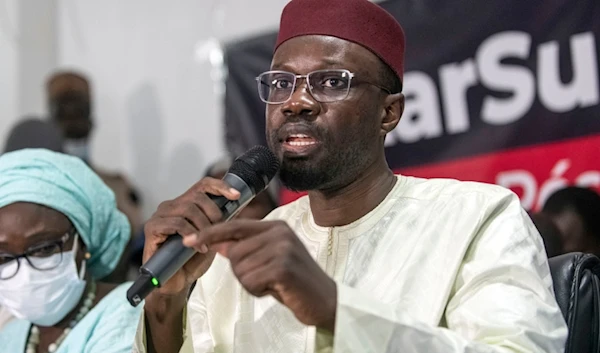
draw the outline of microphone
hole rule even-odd
[[[238,200],[229,200],[222,196],[208,195],[215,204],[220,208],[223,215],[222,220],[227,221],[234,217],[259,193],[265,189],[279,169],[279,162],[273,153],[268,148],[259,145],[253,147],[234,161],[227,173],[222,179],[241,193]],[[195,254],[195,249],[183,246],[183,239],[178,233],[169,237],[149,260],[141,266],[139,276],[127,291],[127,298],[130,304],[135,307],[149,294],[168,280]]]

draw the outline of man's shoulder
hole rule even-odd
[[[391,192],[396,194],[393,198],[400,199],[410,199],[424,202],[428,204],[440,202],[445,203],[449,201],[457,202],[476,203],[481,205],[481,209],[490,207],[495,208],[501,207],[509,204],[520,205],[519,199],[515,193],[508,189],[498,185],[471,181],[462,181],[454,179],[442,178],[432,178],[428,179],[408,176],[398,175],[398,186]],[[265,220],[285,220],[296,219],[310,210],[308,196],[304,196],[292,202],[278,207],[265,217]]]
[[[464,213],[468,213],[472,216],[478,214],[483,219],[509,209],[519,213],[523,210],[519,198],[512,190],[500,186],[480,182],[462,181],[451,179],[438,178],[426,179],[413,177],[399,176],[403,184],[399,191],[398,199],[413,200],[424,207],[429,208],[435,207],[441,210],[447,207],[451,208],[453,213],[458,216]]]
[[[408,176],[399,176],[403,186],[400,191],[404,197],[409,197],[419,199],[438,199],[475,197],[492,200],[497,199],[516,198],[517,196],[510,190],[501,186],[487,183],[468,181],[462,181],[454,179],[444,178],[432,178],[428,179]]]

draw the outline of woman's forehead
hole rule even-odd
[[[71,227],[71,224],[67,217],[55,210],[41,205],[23,202],[19,202],[0,208],[0,252],[6,252],[16,254],[21,253],[33,246],[42,243],[59,240]]]
[[[22,233],[27,233],[45,230],[50,231],[56,230],[58,231],[63,230],[70,225],[68,218],[60,212],[45,206],[33,203],[23,202],[18,202],[0,208],[0,233],[12,230],[18,231]]]

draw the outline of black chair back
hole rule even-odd
[[[556,298],[568,326],[569,330],[565,353],[600,353],[600,259],[591,254],[575,253],[569,253],[550,258],[549,261]]]

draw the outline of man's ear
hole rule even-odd
[[[388,133],[392,131],[398,124],[400,120],[404,110],[405,102],[405,96],[401,93],[396,93],[394,94],[390,94],[385,98],[384,103],[384,110],[382,111],[381,122],[381,135],[384,136]]]

